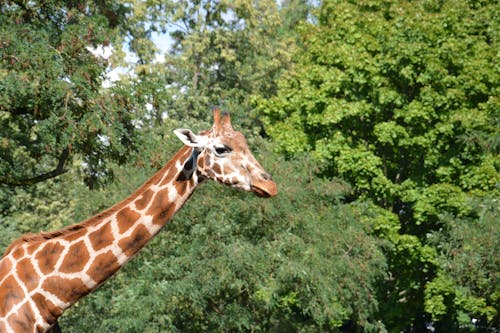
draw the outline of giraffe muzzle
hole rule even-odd
[[[273,196],[277,195],[277,187],[275,182],[271,180],[264,180],[255,182],[251,185],[251,189],[253,193],[260,197],[265,198],[273,197]]]

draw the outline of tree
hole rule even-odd
[[[432,234],[430,242],[439,249],[438,263],[440,268],[435,279],[426,285],[425,302],[426,311],[440,324],[437,328],[443,331],[494,331],[498,321],[500,310],[500,305],[498,285],[498,270],[500,263],[497,253],[500,246],[500,214],[497,196],[486,196],[472,199],[473,214],[465,218],[455,218],[449,215],[443,217],[443,221],[448,227]]]
[[[134,11],[131,19],[135,26],[129,42],[130,48],[138,57],[134,75],[130,79],[134,91],[139,92],[136,96],[149,103],[151,109],[146,112],[146,121],[154,120],[157,124],[162,122],[166,115],[170,118],[180,119],[193,118],[206,120],[209,115],[206,111],[215,105],[230,109],[233,114],[241,114],[240,118],[248,128],[253,124],[249,117],[251,108],[250,96],[257,92],[270,96],[275,89],[274,83],[280,72],[289,62],[294,40],[281,38],[281,22],[282,16],[275,1],[175,1],[149,5],[141,4],[134,5]],[[159,33],[168,34],[171,38],[172,45],[166,54],[155,54],[155,49],[151,47],[151,36]]]
[[[77,2],[71,1],[6,1],[0,7],[0,185],[14,186],[29,185],[55,177],[66,172],[74,154],[81,154],[84,164],[85,177],[89,186],[93,186],[106,172],[107,161],[112,160],[124,162],[127,152],[133,149],[134,133],[131,113],[125,112],[129,108],[126,91],[104,91],[101,87],[107,63],[92,54],[88,48],[111,44],[120,28],[124,25],[127,8],[116,0],[96,2],[90,1]]]
[[[440,249],[427,238],[430,233],[449,228],[442,216],[448,214],[460,220],[475,214],[467,198],[488,193],[498,197],[499,169],[498,83],[500,78],[497,63],[498,45],[496,37],[499,22],[493,13],[498,11],[498,4],[461,1],[452,3],[433,1],[412,2],[390,1],[324,1],[318,14],[318,24],[305,24],[302,29],[302,50],[295,56],[295,65],[279,80],[277,97],[257,100],[258,109],[265,118],[266,132],[277,141],[284,153],[290,156],[309,151],[321,164],[321,175],[341,177],[353,185],[352,199],[370,200],[387,211],[386,227],[380,226],[379,234],[394,244],[387,254],[390,266],[390,274],[379,300],[383,305],[381,315],[386,326],[392,330],[425,330],[426,323],[443,319],[424,306],[424,295],[429,291],[428,282],[438,277],[443,265],[437,258]],[[463,306],[460,311],[475,317]],[[456,311],[446,307],[441,314]],[[497,319],[495,315],[488,318],[488,324]]]

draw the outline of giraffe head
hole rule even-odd
[[[250,191],[261,197],[270,197],[277,194],[277,190],[276,185],[271,176],[264,169],[251,153],[247,145],[246,140],[242,133],[235,131],[232,127],[229,114],[220,112],[219,109],[214,109],[214,124],[211,130],[195,134],[190,129],[177,129],[174,132],[185,145],[192,147],[197,160],[196,166],[198,173],[205,177],[230,186],[247,191]]]

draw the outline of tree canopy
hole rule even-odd
[[[8,1],[0,6],[0,36],[1,44],[0,77],[0,184],[11,186],[29,185],[60,175],[66,171],[74,155],[79,154],[85,163],[85,173],[88,184],[92,185],[107,171],[106,162],[110,160],[123,162],[134,144],[134,128],[131,123],[131,114],[125,111],[130,108],[126,95],[111,91],[102,91],[101,87],[107,63],[91,53],[88,48],[112,43],[117,32],[124,23],[127,8],[117,1],[88,2],[58,1]]]
[[[470,322],[470,317],[479,318],[486,327],[494,323],[498,315],[498,303],[495,294],[482,288],[466,288],[452,297],[449,288],[458,287],[442,282],[449,261],[442,262],[442,244],[434,242],[435,235],[454,234],[463,226],[454,219],[468,219],[479,214],[477,200],[494,192],[494,197],[483,199],[492,204],[498,199],[499,170],[499,114],[498,83],[500,79],[497,37],[498,30],[497,3],[453,2],[373,2],[325,1],[319,11],[317,24],[304,24],[301,28],[303,49],[298,53],[291,69],[279,79],[277,96],[268,100],[260,98],[257,105],[265,116],[266,130],[288,156],[309,151],[321,165],[320,174],[327,177],[340,177],[353,185],[353,198],[370,200],[394,216],[385,222],[384,232],[379,235],[393,242],[394,247],[388,252],[391,276],[383,290],[384,307],[382,311],[395,328],[408,329],[407,318],[413,318],[415,327],[425,324],[426,316],[431,315],[433,320],[443,320],[449,328]],[[481,258],[495,267],[499,263],[487,253]],[[498,228],[491,225],[492,230],[498,235]],[[496,284],[491,276],[487,282]],[[487,232],[476,237],[488,237]]]

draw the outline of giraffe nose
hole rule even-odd
[[[256,175],[260,176],[252,182],[251,186],[251,190],[258,196],[268,198],[277,195],[277,188],[275,183],[272,179],[272,177],[268,172],[262,171]]]
[[[262,179],[267,180],[271,180],[273,179],[271,175],[269,173],[263,172],[265,173],[261,173],[261,175]]]

